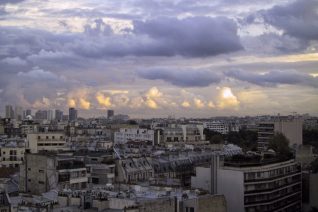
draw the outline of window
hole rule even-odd
[[[44,170],[41,170],[40,168],[39,173],[44,173]]]
[[[44,182],[42,181],[38,181],[39,184],[44,184]]]
[[[194,212],[194,208],[192,207],[186,207],[186,212]]]

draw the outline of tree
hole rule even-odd
[[[210,143],[213,144],[219,144],[224,143],[224,139],[223,139],[222,135],[216,134],[217,135],[213,135],[210,140]]]
[[[206,129],[204,129],[204,133],[206,137],[206,140],[210,141],[211,145],[213,143],[219,144],[224,142],[224,136],[220,133],[212,130]]]
[[[313,173],[318,173],[318,158],[316,158],[311,164],[311,168]]]
[[[226,140],[227,138],[228,143],[231,143],[240,146],[243,150],[247,151],[250,150],[255,151],[257,148],[257,132],[255,131],[245,130],[241,130],[238,132],[228,132]]]
[[[283,159],[287,159],[291,157],[292,155],[291,149],[289,147],[289,140],[281,133],[276,133],[270,141],[269,144],[269,148],[274,150],[275,152],[279,154],[279,157]]]

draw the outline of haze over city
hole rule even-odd
[[[37,1],[33,0],[0,1],[0,75],[0,107],[3,114],[5,103],[33,109],[61,109],[66,111],[69,106],[78,108],[84,117],[98,116],[110,108],[133,117],[160,117],[170,115],[190,117],[202,117],[220,115],[274,114],[278,113],[289,114],[295,111],[317,115],[318,96],[317,43],[318,36],[317,13],[317,1],[313,0],[251,1],[247,0],[241,1],[224,0],[210,1],[202,0],[196,1],[156,0],[118,1],[82,0],[78,1],[64,0]]]

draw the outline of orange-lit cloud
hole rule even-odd
[[[90,107],[91,103],[87,100],[83,98],[80,98],[79,100],[80,106],[81,108],[86,110],[90,109]]]
[[[68,99],[68,106],[71,107],[76,107],[76,103],[75,99]]]
[[[205,103],[200,99],[198,98],[194,98],[193,102],[194,100],[194,106],[195,104],[196,108],[201,109],[205,107]]]
[[[98,102],[101,106],[107,107],[111,107],[112,105],[110,97],[106,96],[100,92],[99,91],[96,95],[96,98]]]
[[[148,100],[147,98],[146,104],[149,108],[153,109],[157,109],[158,107],[158,103],[157,105],[156,101],[153,100],[149,98]]]
[[[233,94],[231,88],[227,87],[223,87],[220,91],[218,98],[218,102],[217,107],[221,109],[230,108],[238,109],[237,108],[240,103],[236,96]]]
[[[211,101],[208,102],[208,107],[211,108],[215,108],[216,107],[214,103]]]
[[[152,109],[156,109],[159,108],[157,101],[159,99],[163,96],[162,91],[161,93],[157,87],[153,87],[151,88],[146,92],[145,97],[146,95],[146,100],[145,102],[146,106]]]
[[[187,108],[191,106],[190,102],[186,101],[183,101],[181,105],[182,107]]]

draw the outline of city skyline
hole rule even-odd
[[[206,117],[232,115],[290,114],[294,112],[318,115],[317,107],[318,103],[318,68],[318,35],[317,14],[318,2],[313,0],[255,1],[242,1],[220,0],[211,2],[206,0],[194,1],[131,1],[119,2],[114,0],[104,1],[97,0],[65,1],[8,0],[0,2],[0,75],[0,113],[4,114],[5,105],[10,104],[32,109],[59,109],[65,111],[70,107],[76,107],[84,118],[105,115],[108,109],[135,117],[146,118],[173,115],[177,117]]]

